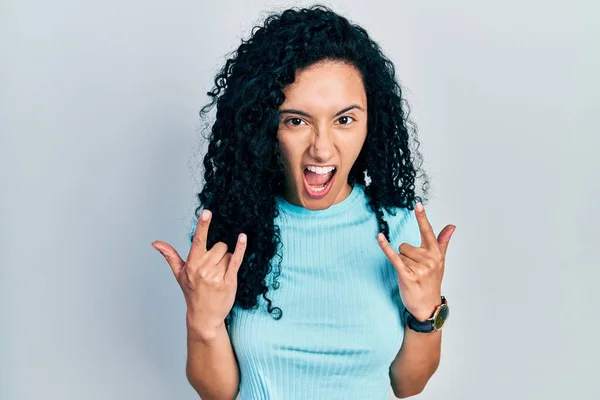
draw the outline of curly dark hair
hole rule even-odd
[[[283,168],[279,156],[277,135],[279,123],[279,108],[285,100],[283,89],[294,81],[296,72],[317,62],[327,60],[341,61],[354,66],[360,73],[365,87],[368,107],[367,136],[362,149],[349,174],[348,184],[359,183],[365,186],[365,192],[370,198],[369,206],[376,215],[380,230],[389,239],[389,228],[382,209],[395,216],[393,208],[400,207],[412,210],[417,200],[425,204],[426,199],[415,195],[415,179],[423,177],[423,196],[428,194],[429,180],[424,172],[418,176],[422,160],[416,135],[416,125],[408,120],[409,108],[396,79],[394,66],[364,29],[319,3],[307,8],[292,8],[266,16],[263,26],[253,26],[250,39],[244,40],[216,75],[213,89],[207,94],[213,99],[200,110],[200,116],[205,119],[208,112],[216,103],[216,117],[208,138],[208,149],[204,159],[204,186],[197,196],[200,204],[195,211],[196,219],[203,208],[210,209],[214,215],[209,229],[207,247],[211,247],[219,241],[226,243],[232,252],[240,232],[246,233],[248,242],[245,257],[238,274],[238,287],[235,303],[243,309],[257,308],[260,294],[265,299],[269,313],[276,319],[282,318],[282,310],[266,296],[268,289],[266,277],[273,270],[272,289],[277,289],[282,255],[279,251],[280,232],[274,221],[278,214],[275,196],[283,196],[284,182]],[[233,317],[233,307],[225,321],[228,327]],[[415,146],[411,147],[411,133]]]

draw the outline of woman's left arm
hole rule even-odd
[[[441,285],[445,267],[445,257],[450,239],[456,229],[455,225],[447,225],[440,233],[437,238],[421,204],[417,203],[415,210],[416,219],[421,238],[421,245],[417,247],[403,242],[399,247],[399,254],[394,250],[382,233],[378,233],[378,243],[398,273],[398,283],[401,299],[406,309],[415,318],[420,321],[425,321],[431,317],[441,298]],[[441,331],[435,331],[428,333],[420,333],[406,327],[402,346],[392,363],[390,367],[390,380],[394,394],[400,398],[412,396],[421,392],[439,364],[441,348]]]
[[[434,331],[430,333],[420,333],[406,327],[403,342],[401,347],[390,367],[389,375],[392,388],[395,396],[399,398],[403,398],[415,395],[422,392],[431,376],[433,375],[439,365],[441,349],[441,331]]]

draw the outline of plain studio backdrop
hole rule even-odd
[[[167,263],[151,245],[152,240],[166,240],[187,256],[187,238],[201,181],[200,166],[206,145],[200,142],[198,109],[206,103],[216,70],[268,11],[311,2],[241,1],[56,1],[4,0],[0,3],[0,235],[0,399],[197,399],[185,377],[185,302]],[[452,310],[444,332],[441,364],[419,399],[599,399],[597,310],[600,171],[596,155],[600,146],[599,98],[600,44],[599,7],[595,1],[337,1],[324,3],[366,28],[394,63],[418,129],[425,169],[431,178],[431,198],[427,208],[437,233],[449,222],[458,226],[448,251],[443,291]]]

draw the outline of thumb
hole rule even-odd
[[[171,268],[176,278],[178,278],[180,271],[184,268],[185,263],[174,248],[170,245],[164,242],[160,241],[155,241],[152,243],[152,247],[153,247],[163,255]]]
[[[441,250],[444,255],[446,254],[447,248],[450,240],[456,228],[456,226],[452,225],[447,225],[440,233],[438,236],[437,240]]]

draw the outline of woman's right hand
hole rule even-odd
[[[208,232],[212,214],[209,210],[204,210],[200,218],[192,240],[191,248],[185,263],[175,249],[167,243],[160,241],[154,241],[151,245],[164,256],[171,268],[184,294],[187,307],[186,319],[188,332],[198,336],[203,339],[210,339],[219,329],[233,306],[237,289],[237,274],[242,263],[248,238],[242,232],[239,236],[233,254],[229,252],[226,243],[218,242],[208,251],[206,247]]]

